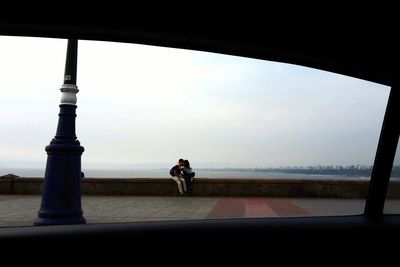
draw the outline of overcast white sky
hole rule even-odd
[[[389,87],[341,75],[293,65],[203,52],[129,44],[105,42],[79,41],[78,79],[77,137],[86,150],[82,156],[83,168],[151,168],[168,167],[179,158],[188,158],[195,167],[264,167],[287,166],[372,164],[389,92]],[[54,136],[58,118],[60,91],[63,79],[67,40],[0,36],[0,168],[44,168],[47,156],[44,148]]]

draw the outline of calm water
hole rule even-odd
[[[298,174],[276,173],[264,173],[252,171],[219,170],[211,170],[193,169],[196,173],[196,178],[241,178],[264,179],[271,179],[275,178],[282,179],[284,178],[289,179],[369,179],[369,177],[353,177],[329,175],[312,175]],[[170,178],[168,173],[170,169],[119,169],[113,170],[109,169],[105,170],[99,169],[84,169],[85,177],[90,178]],[[44,177],[44,170],[40,169],[16,169],[8,168],[10,169],[0,168],[0,176],[11,173],[23,177]]]

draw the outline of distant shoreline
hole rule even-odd
[[[304,174],[272,173],[274,172],[265,173],[261,172],[225,171],[220,170],[216,171],[212,171],[199,169],[195,171],[196,173],[196,179],[201,179],[205,178],[214,179],[290,179],[294,180],[305,179],[332,179],[349,180],[351,179],[366,180],[370,178],[367,176],[362,176],[358,177],[352,176],[325,175],[313,174],[315,175]],[[92,177],[95,178],[108,178],[113,179],[122,178],[126,179],[127,178],[152,178],[156,179],[160,178],[171,179],[167,169],[163,170],[83,170],[86,178]],[[44,178],[44,170],[32,170],[10,169],[0,169],[0,176],[8,174],[13,174],[22,177],[31,177]]]
[[[319,168],[311,167],[309,168],[271,168],[267,169],[255,168],[197,168],[193,170],[196,172],[196,178],[204,178],[221,179],[225,178],[232,179],[319,179],[338,179],[343,180],[358,179],[367,180],[370,178],[372,167],[360,168]],[[161,168],[157,169],[83,169],[85,177],[108,178],[170,178],[168,168]],[[8,174],[13,174],[22,177],[44,177],[45,169],[25,168],[0,168],[0,176]],[[392,174],[392,178],[400,178],[400,167],[393,168]]]

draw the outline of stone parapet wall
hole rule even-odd
[[[197,178],[193,184],[193,196],[237,196],[290,197],[343,198],[365,198],[368,191],[368,180],[304,180],[282,179],[217,179]],[[149,196],[175,196],[179,194],[175,182],[171,179],[164,178],[160,179],[152,178],[132,178],[128,179],[124,178],[84,178],[80,187],[83,195],[126,195]],[[0,178],[0,194],[41,194],[43,179],[39,178],[19,178]],[[400,198],[400,181],[392,181],[389,188],[388,197],[395,198]]]

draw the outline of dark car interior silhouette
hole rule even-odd
[[[399,109],[400,104],[399,71],[399,20],[394,7],[378,3],[357,5],[336,5],[322,4],[308,6],[303,3],[272,5],[268,3],[251,5],[242,3],[219,6],[207,2],[197,1],[184,7],[165,3],[161,6],[141,6],[133,4],[128,7],[99,4],[90,8],[67,6],[41,8],[2,8],[0,19],[0,35],[68,38],[135,43],[212,52],[296,64],[346,75],[390,86],[391,91],[380,136],[364,212],[360,215],[298,218],[269,218],[174,221],[30,227],[9,227],[0,229],[0,243],[3,259],[15,263],[22,262],[56,266],[89,262],[95,265],[107,262],[138,264],[142,258],[150,262],[159,260],[167,264],[191,264],[200,263],[213,264],[214,260],[234,263],[244,259],[248,263],[259,261],[265,264],[276,258],[283,264],[289,261],[296,263],[305,262],[315,263],[315,259],[321,256],[324,263],[353,258],[366,261],[383,257],[385,260],[395,256],[395,248],[400,237],[400,215],[385,215],[383,211],[388,186],[400,130]]]

